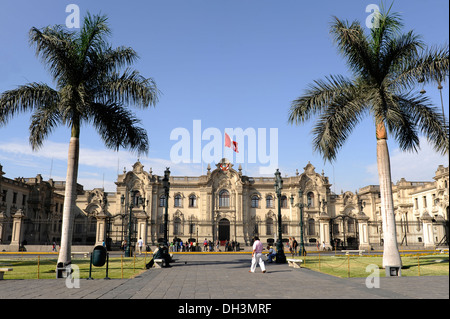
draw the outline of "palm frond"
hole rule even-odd
[[[79,54],[80,62],[84,64],[89,51],[100,51],[104,48],[107,47],[107,43],[105,37],[110,35],[111,31],[107,23],[108,19],[106,15],[95,15],[93,16],[88,12],[84,20],[77,40],[79,49]]]
[[[29,128],[30,132],[29,140],[33,150],[36,150],[42,147],[44,141],[47,137],[53,130],[58,125],[62,122],[60,113],[57,104],[50,104],[50,105],[46,105],[39,108],[34,111],[31,118],[31,123]]]
[[[96,100],[101,103],[105,103],[109,101],[113,101],[120,104],[130,104],[142,107],[146,107],[150,105],[154,106],[157,102],[160,93],[156,86],[155,81],[151,78],[144,78],[137,70],[126,69],[122,75],[121,75],[116,72],[112,73],[97,89],[96,94]]]
[[[383,98],[383,103],[385,103],[386,107],[383,113],[383,117],[379,116],[378,118],[382,121],[390,134],[393,135],[402,151],[418,151],[419,145],[419,139],[415,116],[412,112],[409,111],[405,104],[401,102],[399,98],[394,95],[388,94]]]
[[[434,147],[435,151],[443,155],[449,153],[449,129],[448,125],[444,125],[444,116],[436,106],[435,108],[428,97],[419,94],[413,95],[409,93],[397,96],[399,108],[410,117],[412,122],[418,130],[427,138],[430,143]]]
[[[41,58],[45,66],[48,68],[54,79],[58,80],[62,77],[66,79],[70,79],[75,77],[80,74],[77,63],[76,46],[74,42],[74,33],[66,30],[61,26],[57,25],[52,27],[47,27],[40,30],[34,27],[29,31],[29,41],[31,45],[35,46],[36,50],[36,55]]]
[[[354,89],[354,83],[348,79],[340,75],[335,76],[331,75],[322,80],[317,80],[307,88],[302,96],[292,102],[289,114],[288,122],[298,124],[307,121],[313,116],[319,114],[333,101],[338,97],[350,90]]]
[[[449,75],[450,71],[449,46],[442,46],[440,47],[433,47],[427,48],[418,54],[417,58],[405,60],[400,69],[393,74],[396,85],[401,89],[411,89],[417,86],[418,82],[429,83],[434,83],[443,82]]]
[[[409,61],[416,59],[419,53],[419,50],[423,48],[423,43],[419,36],[415,35],[412,31],[394,38],[390,39],[389,43],[386,43],[385,50],[380,57],[380,72],[383,78],[390,78],[392,74],[395,74],[403,65]]]
[[[14,116],[18,113],[23,112],[31,111],[37,108],[45,106],[53,106],[58,104],[59,100],[59,93],[45,84],[35,82],[20,86],[16,89],[6,91],[1,94],[0,99],[0,126],[4,125]]]
[[[319,152],[325,160],[331,161],[335,160],[339,150],[344,144],[348,137],[363,117],[365,111],[366,113],[366,106],[363,99],[360,99],[358,95],[344,94],[333,100],[320,116],[315,125],[312,132],[314,137],[313,140],[313,146],[314,150]]]
[[[144,128],[137,126],[141,122],[131,112],[121,105],[112,101],[107,103],[92,103],[90,110],[90,118],[93,125],[96,129],[107,147],[116,150],[122,147],[134,151],[139,154],[144,154],[148,153],[148,139],[146,131]]]
[[[348,21],[342,21],[335,17],[330,29],[330,32],[341,54],[346,58],[348,67],[358,76],[365,77],[371,76],[376,78],[376,62],[366,37],[363,29],[358,21],[354,21],[350,25]]]
[[[401,17],[398,13],[391,13],[393,2],[389,8],[385,8],[383,2],[381,5],[381,11],[375,16],[376,24],[371,29],[370,35],[369,39],[373,54],[377,57],[377,59],[384,55],[384,53],[389,46],[392,40],[398,36],[403,24]]]

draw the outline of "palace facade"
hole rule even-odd
[[[263,242],[270,243],[277,240],[278,230],[278,201],[280,199],[282,232],[283,241],[293,236],[299,241],[301,232],[299,216],[303,215],[303,234],[306,248],[313,249],[322,244],[331,249],[345,247],[365,249],[380,249],[383,244],[383,237],[379,185],[369,185],[355,192],[347,191],[336,194],[331,191],[329,179],[323,172],[319,174],[311,163],[307,164],[301,173],[297,171],[295,175],[283,178],[282,196],[278,200],[273,177],[250,177],[243,174],[240,165],[237,169],[228,160],[224,159],[212,169],[209,164],[205,175],[193,177],[185,176],[170,176],[169,198],[164,197],[163,176],[153,174],[151,167],[147,172],[138,160],[129,172],[125,170],[118,176],[116,192],[106,192],[100,188],[85,190],[79,184],[73,239],[73,245],[99,245],[105,241],[109,249],[118,249],[130,231],[134,243],[140,237],[148,245],[155,245],[164,238],[164,216],[166,201],[168,201],[168,240],[175,238],[202,243],[204,239],[223,242],[227,240],[238,242],[241,246],[250,245],[254,236],[258,235]],[[3,177],[4,173],[0,167],[0,245],[2,250],[14,250],[24,243],[28,245],[42,245],[59,242],[64,194],[64,182],[43,181],[40,175],[30,179],[18,178],[13,180]],[[449,168],[441,165],[437,168],[433,181],[413,182],[402,179],[393,186],[398,242],[402,247],[431,248],[441,245],[448,246],[449,234]]]

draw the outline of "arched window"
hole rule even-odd
[[[173,235],[182,235],[181,232],[181,219],[178,217],[176,217],[173,222],[174,225],[173,230]]]
[[[273,219],[271,218],[267,218],[266,223],[266,235],[273,235]]]
[[[226,190],[222,190],[219,194],[219,207],[229,207],[230,205],[230,196],[228,191]]]
[[[196,199],[197,199],[195,195],[190,195],[189,198],[189,207],[197,207],[197,203]]]
[[[259,206],[259,199],[258,195],[253,195],[251,198],[251,207],[254,208],[258,208]]]
[[[281,208],[287,208],[287,197],[283,195],[282,197],[281,195]]]
[[[307,203],[308,207],[314,207],[314,193],[312,192],[308,192],[307,197]]]
[[[273,208],[273,197],[270,195],[269,194],[266,198],[266,208]]]
[[[165,207],[166,199],[165,195],[161,195],[159,199],[159,206],[161,207]]]
[[[180,194],[176,194],[178,195],[175,195],[174,200],[174,206],[177,207],[182,207],[182,198]]]

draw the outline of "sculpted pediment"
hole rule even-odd
[[[235,188],[238,184],[242,184],[240,176],[237,171],[233,169],[234,165],[224,158],[216,165],[216,169],[210,174],[208,184],[212,186],[215,189],[226,188],[230,189],[231,188]]]

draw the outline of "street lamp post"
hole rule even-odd
[[[165,244],[168,248],[168,203],[170,184],[169,179],[170,175],[170,171],[168,167],[167,167],[164,173],[163,183],[163,187],[165,196],[165,203],[164,224],[164,246]]]
[[[128,227],[129,225],[128,234],[128,241],[127,246],[125,252],[125,257],[132,257],[131,239],[132,225],[132,210],[134,206],[135,196],[134,192],[131,189],[129,193],[130,194],[129,211],[129,216]]]
[[[278,238],[276,247],[277,247],[276,259],[276,263],[286,263],[286,257],[284,253],[284,250],[282,240],[282,227],[281,206],[281,191],[283,187],[283,181],[281,177],[281,172],[280,174],[279,169],[278,168],[275,174],[275,183],[274,185],[278,200]]]
[[[304,236],[303,227],[304,229],[303,222],[303,208],[307,206],[309,206],[303,203],[303,190],[299,189],[298,193],[299,199],[299,203],[294,205],[294,197],[292,194],[290,198],[291,204],[291,205],[300,207],[300,242],[299,255],[301,256],[305,256],[306,252],[304,244]]]

